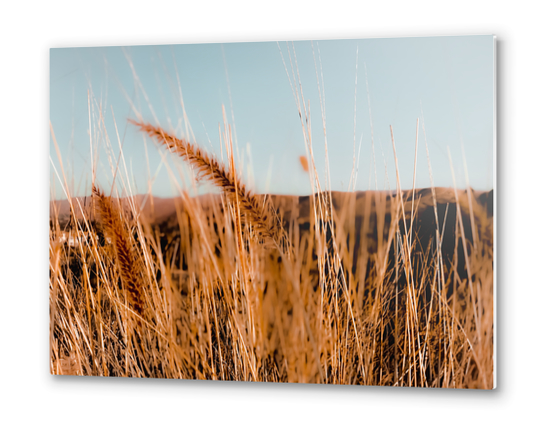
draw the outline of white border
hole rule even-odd
[[[497,83],[498,62],[497,37],[494,35],[494,84],[493,107],[493,180],[493,231],[494,237],[493,244],[494,266],[494,282],[493,286],[494,304],[494,318],[493,345],[494,349],[493,358],[494,358],[493,365],[493,382],[494,388],[497,388],[498,370],[498,360],[497,356],[498,346],[498,303],[497,299],[498,295],[497,282],[498,267],[496,265],[498,256],[497,233],[498,228],[497,209],[497,182],[497,155],[498,151],[497,138],[497,106],[498,102]]]

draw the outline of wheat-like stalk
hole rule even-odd
[[[166,132],[162,128],[152,125],[129,120],[133,124],[180,156],[196,169],[198,179],[211,181],[214,185],[220,188],[234,203],[238,203],[241,213],[246,223],[250,223],[258,235],[271,239],[280,245],[283,236],[277,219],[268,202],[264,204],[259,198],[248,190],[243,182],[239,180],[231,169],[227,169],[220,161],[197,146],[190,143],[184,139],[180,139]]]
[[[131,304],[135,312],[141,315],[144,309],[143,292],[142,282],[138,275],[138,261],[135,255],[130,238],[125,226],[122,222],[118,208],[113,202],[111,198],[104,195],[97,187],[93,186],[92,189],[93,195],[97,201],[99,211],[102,218],[102,222],[105,235],[109,237],[114,248],[115,256],[120,272],[122,282],[127,293],[129,303]]]

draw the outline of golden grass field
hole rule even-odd
[[[250,381],[492,389],[494,381],[493,193],[435,187],[395,191],[333,192],[321,188],[310,156],[301,163],[314,183],[312,196],[257,195],[250,192],[236,170],[232,147],[226,163],[156,126],[137,121],[132,124],[190,165],[201,181],[208,181],[220,190],[220,194],[162,199],[145,196],[109,197],[111,187],[93,186],[93,196],[51,202],[50,237],[50,365],[52,374]]]

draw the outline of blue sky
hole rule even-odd
[[[314,55],[318,62],[318,75],[325,97],[326,127],[332,190],[348,190],[354,157],[360,152],[356,190],[396,188],[395,167],[389,125],[393,128],[403,189],[412,187],[417,117],[420,118],[416,187],[429,187],[430,183],[422,122],[422,110],[435,186],[449,186],[453,184],[447,149],[451,152],[458,187],[466,187],[461,144],[464,148],[470,186],[484,191],[493,187],[494,92],[493,36],[449,37],[404,38],[283,42],[80,48],[52,49],[50,59],[50,119],[62,157],[71,195],[90,194],[91,168],[88,92],[92,92],[90,118],[94,146],[98,146],[98,182],[106,190],[111,187],[113,178],[102,131],[97,131],[100,122],[99,107],[111,142],[113,161],[119,157],[118,131],[133,191],[146,194],[151,178],[153,195],[165,197],[177,195],[178,191],[162,161],[164,150],[145,140],[126,120],[136,117],[136,110],[150,123],[160,123],[167,131],[176,128],[177,136],[186,136],[179,92],[180,83],[186,112],[196,143],[220,156],[219,125],[223,124],[222,105],[234,129],[245,179],[255,191],[288,194],[309,194],[311,189],[309,178],[300,165],[299,156],[305,154],[305,143],[295,100],[281,56],[281,50],[291,78],[289,55],[295,50],[305,101],[310,102],[313,146],[317,169],[323,182],[325,165],[324,137]],[[51,193],[56,199],[65,197],[51,165]],[[176,177],[179,169],[186,179],[186,170],[181,160],[165,155]],[[58,157],[51,137],[50,157],[60,173]],[[178,176],[180,187],[190,189],[190,183]],[[198,193],[209,190],[204,184]],[[130,61],[138,77],[135,81]]]

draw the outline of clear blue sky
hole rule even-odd
[[[294,97],[281,57],[279,44],[291,75],[287,42],[247,43],[52,49],[50,59],[50,118],[62,156],[72,195],[90,194],[91,168],[89,130],[88,89],[93,93],[94,110],[91,114],[93,139],[99,146],[98,181],[105,190],[111,187],[112,175],[103,138],[95,129],[98,124],[97,105],[102,105],[103,117],[116,160],[119,150],[112,110],[136,192],[147,193],[149,180],[159,171],[151,189],[156,196],[177,196],[157,146],[147,143],[148,163],[143,138],[126,120],[135,117],[134,106],[149,123],[156,123],[151,108],[165,129],[178,128],[177,135],[185,136],[177,79],[178,75],[188,119],[198,144],[220,155],[219,124],[223,123],[222,104],[232,124],[232,106],[239,149],[249,182],[256,191],[289,194],[310,194],[310,183],[299,162],[299,156],[306,153],[302,129]],[[485,190],[493,188],[494,88],[493,36],[443,37],[347,40],[301,41],[294,44],[305,100],[311,104],[313,145],[318,171],[323,182],[325,154],[320,104],[313,52],[321,59],[332,190],[347,190],[352,170],[355,120],[356,154],[363,135],[356,190],[395,188],[395,167],[389,127],[393,126],[403,190],[412,187],[416,120],[420,117],[420,130],[416,187],[428,187],[430,182],[421,122],[422,108],[435,185],[452,186],[452,178],[447,151],[451,150],[458,186],[466,186],[460,140],[464,145],[470,184],[475,189]],[[52,195],[58,199],[64,197],[53,169],[51,175]],[[373,125],[377,175],[375,184],[371,136],[371,113]],[[50,155],[59,172],[57,155],[51,138]],[[127,57],[131,60],[141,84],[136,83]],[[168,158],[172,166],[182,161]],[[367,77],[371,109],[368,105]],[[358,63],[356,89],[356,59]]]

